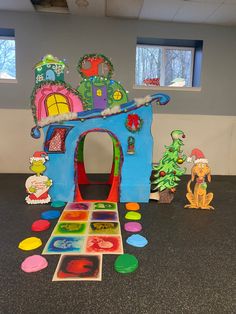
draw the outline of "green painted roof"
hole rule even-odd
[[[57,64],[66,66],[66,64],[62,61],[50,54],[49,54],[44,57],[43,58],[40,62],[35,65],[35,68],[42,66],[46,64]]]

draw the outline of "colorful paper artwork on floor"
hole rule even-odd
[[[126,239],[126,243],[133,247],[138,248],[140,248],[139,249],[144,247],[148,244],[148,240],[143,236],[134,232],[141,232],[142,230],[142,225],[139,223],[135,221],[131,221],[124,224],[124,229],[127,233],[128,232],[133,234],[129,236]],[[115,261],[114,268],[118,273],[122,273],[125,274],[134,272],[138,268],[139,264],[138,260],[134,255],[127,253],[118,256]],[[130,203],[126,203],[125,208],[126,206],[127,212],[125,216],[125,219],[130,220],[137,220],[141,219],[142,215],[138,212],[136,212],[140,210],[140,205],[137,203],[132,202]]]
[[[85,202],[87,203],[68,203],[61,215],[43,251],[43,254],[54,254],[77,253],[83,254],[84,253],[96,253],[101,252],[104,254],[121,254],[123,251],[117,204],[113,203],[99,202],[92,203]],[[98,206],[101,207],[113,208],[113,211],[97,211]],[[71,207],[76,209],[71,211]],[[86,204],[87,210],[84,210]],[[76,208],[82,208],[79,210]]]
[[[114,267],[117,272],[122,273],[130,273],[135,271],[138,267],[138,260],[134,255],[128,254],[124,254],[117,203],[102,201],[88,202],[68,203],[61,213],[52,233],[43,250],[42,255],[61,255],[53,277],[53,281],[98,281],[102,279],[102,256],[105,254],[113,254],[118,255],[115,261]],[[135,248],[139,249],[144,247],[148,244],[148,240],[143,236],[137,233],[142,230],[142,225],[134,221],[125,223],[124,230],[133,234],[126,238],[126,243]],[[40,271],[47,267],[48,263],[44,256],[36,255],[31,255],[24,259],[21,265],[22,270],[28,273]],[[36,237],[29,237],[20,242],[18,248],[24,251],[31,251],[36,249],[42,245],[41,239]],[[40,219],[33,222],[30,230],[37,233],[48,229],[51,224],[48,220]],[[127,203],[126,207],[129,213],[141,216],[139,212],[141,206],[137,203]],[[43,216],[51,212],[55,213],[55,210],[48,210],[40,214]],[[57,219],[58,215],[52,215],[51,219]],[[65,218],[70,220],[64,220]]]
[[[123,254],[123,246],[117,204],[109,202],[84,202],[77,203],[73,202],[67,204],[60,217],[50,237],[43,250],[42,254],[46,255],[51,254],[58,254],[62,255],[59,262],[52,281],[75,280],[101,280],[102,264],[102,254]]]
[[[53,277],[53,281],[84,281],[88,280],[97,281],[101,281],[102,275],[102,255],[61,255],[57,268]]]

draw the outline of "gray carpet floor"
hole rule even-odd
[[[81,313],[85,314],[110,313],[136,314],[177,313],[236,313],[235,294],[236,289],[235,274],[235,230],[236,176],[214,176],[208,190],[215,193],[213,204],[215,211],[184,209],[186,184],[188,176],[183,177],[172,204],[166,205],[153,202],[146,204],[141,204],[142,221],[143,229],[142,234],[149,240],[149,244],[144,248],[135,248],[124,243],[129,234],[122,230],[125,253],[135,254],[139,261],[139,268],[135,273],[125,275],[116,273],[114,269],[114,263],[116,256],[109,255],[104,257],[103,264],[103,278],[101,282],[51,282],[58,260],[59,256],[47,256],[49,267],[40,272],[29,274],[24,273],[20,268],[21,262],[29,255],[41,253],[42,247],[32,252],[25,252],[18,249],[18,243],[25,238],[31,236],[39,236],[45,245],[56,223],[55,219],[50,229],[40,234],[33,233],[30,229],[33,221],[39,219],[42,211],[50,209],[50,205],[43,205],[31,206],[24,203],[25,192],[24,183],[28,175],[1,174],[0,179],[0,208],[1,212],[0,261],[0,314],[32,314]],[[122,226],[124,222],[125,208],[124,204],[119,204],[119,210]]]

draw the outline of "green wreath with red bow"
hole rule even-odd
[[[143,120],[138,116],[140,115],[134,114],[129,114],[127,117],[126,122],[125,124],[127,129],[131,132],[134,133],[141,130],[143,124]]]

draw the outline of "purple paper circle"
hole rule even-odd
[[[142,225],[140,223],[136,222],[127,222],[129,223],[125,223],[124,228],[126,231],[131,232],[138,232],[142,230]]]

